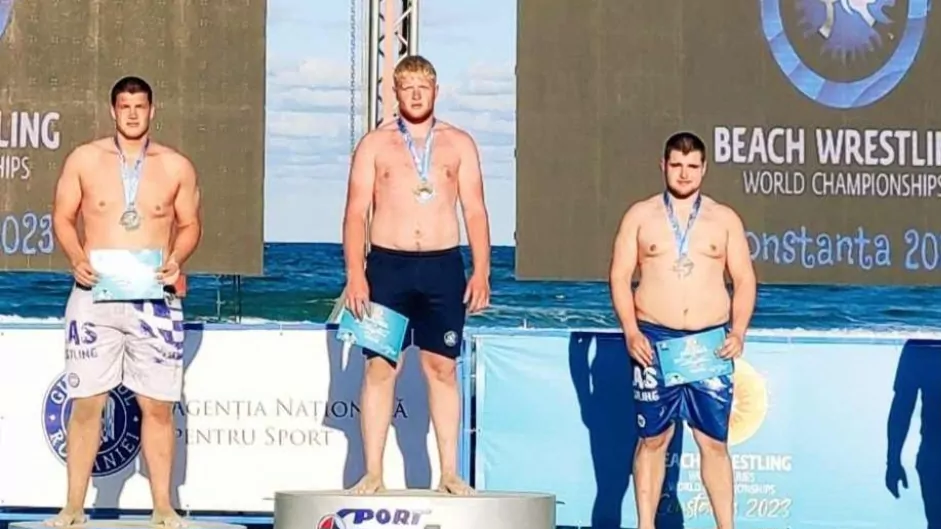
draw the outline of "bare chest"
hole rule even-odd
[[[97,213],[108,214],[114,211],[128,209],[131,205],[146,217],[160,217],[168,215],[172,210],[172,205],[175,198],[178,186],[158,164],[143,167],[135,188],[134,181],[123,180],[118,166],[110,167],[102,166],[93,172],[86,172],[81,175],[83,194],[83,211],[85,215]]]
[[[456,183],[459,161],[457,153],[445,143],[432,147],[430,159],[425,160],[426,152],[417,145],[417,161],[413,156],[405,144],[398,142],[391,142],[389,146],[377,159],[377,185],[397,187],[401,186],[410,187],[419,184],[422,176],[419,172],[427,167],[426,178],[437,185],[446,185],[450,183]]]
[[[638,235],[638,250],[641,257],[651,258],[667,255],[676,257],[682,246],[690,256],[698,256],[719,259],[724,258],[727,244],[727,234],[723,224],[710,215],[700,215],[687,232],[687,223],[682,220],[678,223],[676,232],[667,217],[659,218],[653,218],[641,225]]]

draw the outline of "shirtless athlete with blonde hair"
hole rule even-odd
[[[181,268],[196,248],[202,233],[199,215],[200,197],[194,167],[188,159],[172,149],[151,140],[148,134],[155,110],[152,89],[144,79],[126,76],[113,86],[110,97],[116,134],[78,146],[66,159],[55,190],[53,220],[56,239],[71,264],[75,282],[64,313],[69,332],[66,347],[66,370],[72,409],[68,424],[67,451],[68,494],[65,508],[45,525],[61,527],[85,523],[84,501],[101,439],[102,415],[112,389],[121,384],[136,394],[142,413],[142,450],[148,471],[153,502],[153,524],[176,528],[184,523],[171,504],[170,487],[175,435],[171,405],[181,399],[183,371],[183,316],[181,302],[173,290]],[[163,300],[94,302],[90,289],[99,279],[88,258],[94,249],[156,249],[164,251],[164,265],[154,273],[166,287]],[[79,354],[90,345],[95,354]],[[83,232],[78,231],[78,218],[82,218]],[[81,342],[71,340],[81,332]]]
[[[490,246],[489,225],[477,145],[467,132],[433,117],[438,81],[433,65],[420,55],[403,58],[394,71],[394,85],[400,118],[388,122],[363,137],[353,154],[343,231],[343,240],[347,274],[346,307],[360,317],[371,300],[402,313],[410,319],[409,341],[420,349],[420,361],[428,383],[429,409],[437,440],[441,473],[438,490],[458,495],[474,492],[457,474],[457,448],[460,408],[456,371],[466,314],[480,311],[489,305]],[[367,359],[361,401],[366,474],[352,489],[361,494],[383,490],[382,457],[393,410],[393,398],[398,367],[370,351],[365,351]],[[459,250],[460,232],[457,203],[461,205],[473,262],[473,272],[467,280],[462,255]],[[367,216],[372,207],[373,215],[369,231],[370,253],[365,256]]]
[[[742,221],[731,208],[700,194],[706,167],[706,145],[694,134],[682,132],[668,138],[661,162],[666,190],[632,205],[624,215],[616,237],[610,269],[610,288],[614,306],[626,337],[632,365],[639,438],[633,465],[639,529],[653,529],[665,474],[665,455],[677,420],[686,420],[701,451],[701,475],[719,529],[733,529],[734,516],[733,474],[727,444],[732,398],[732,375],[665,388],[655,352],[656,342],[722,328],[728,330],[719,357],[734,359],[740,356],[756,298],[756,280]],[[636,269],[642,273],[637,291],[632,293],[632,279]],[[733,282],[734,294],[730,297],[725,281],[726,271]]]

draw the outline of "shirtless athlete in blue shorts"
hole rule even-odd
[[[666,191],[632,205],[623,217],[616,237],[610,271],[610,288],[615,309],[627,339],[632,365],[639,440],[635,456],[634,477],[639,529],[653,529],[665,473],[665,454],[677,420],[686,420],[701,451],[701,474],[719,529],[732,529],[734,496],[733,476],[727,441],[732,402],[732,380],[730,376],[665,388],[654,351],[656,342],[725,327],[728,335],[719,356],[735,359],[742,354],[745,333],[753,312],[756,296],[756,280],[742,221],[733,210],[699,193],[706,168],[706,149],[701,139],[690,133],[678,133],[667,140],[661,166],[665,177]],[[642,276],[636,293],[632,293],[631,280],[638,266]],[[730,298],[725,282],[726,270],[733,281],[734,293]]]
[[[431,63],[418,55],[404,58],[394,70],[394,87],[401,117],[388,122],[364,136],[354,153],[350,177],[343,236],[347,272],[346,307],[360,316],[370,300],[407,315],[411,327],[405,341],[420,348],[420,361],[428,382],[429,409],[437,440],[441,471],[439,490],[453,494],[469,494],[473,490],[457,475],[457,446],[460,410],[455,361],[460,354],[465,314],[478,312],[489,304],[490,243],[489,230],[478,151],[474,140],[465,131],[435,118],[436,74]],[[385,359],[366,350],[367,363],[361,401],[366,474],[352,489],[358,495],[383,490],[382,456],[392,415],[397,368]],[[460,202],[473,259],[473,273],[466,278],[464,260],[459,250],[460,226],[456,210]],[[367,239],[366,222],[371,207],[374,213],[368,236],[372,248],[366,256],[364,250]]]

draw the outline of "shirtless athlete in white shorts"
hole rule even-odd
[[[62,511],[45,523],[56,528],[84,523],[85,496],[99,445],[103,411],[111,390],[121,384],[136,394],[142,413],[142,449],[149,473],[153,503],[153,523],[174,528],[184,523],[170,503],[170,482],[175,436],[171,405],[181,399],[183,372],[183,315],[180,300],[172,293],[183,263],[189,258],[200,240],[199,195],[194,167],[186,157],[149,139],[149,126],[154,114],[152,88],[142,79],[127,76],[116,83],[111,92],[112,115],[115,122],[115,135],[78,146],[66,159],[56,189],[53,218],[56,239],[71,263],[75,282],[66,307],[66,379],[72,404],[67,443],[68,499]],[[90,290],[98,279],[89,262],[89,250],[104,249],[158,249],[164,251],[165,263],[156,273],[166,288],[165,299],[157,301],[94,302]],[[76,224],[81,216],[84,229],[81,238]]]

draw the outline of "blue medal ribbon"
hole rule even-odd
[[[125,205],[124,215],[122,217],[122,223],[127,222],[131,224],[135,224],[139,222],[139,218],[136,207],[136,201],[141,175],[143,163],[145,158],[150,139],[146,140],[137,158],[132,166],[128,167],[126,156],[121,148],[117,136],[114,139],[120,161],[122,182],[124,187]]]
[[[679,224],[668,191],[663,191],[663,201],[666,208],[676,244],[678,253],[677,263],[679,264],[686,260],[689,249],[689,233],[693,226],[700,210],[702,199],[701,193],[694,201],[690,215],[688,219],[686,230],[681,232]]]
[[[397,121],[398,128],[409,150],[421,182],[418,188],[417,193],[419,200],[424,201],[430,199],[434,192],[433,187],[429,184],[430,164],[432,156],[432,152],[434,135],[434,126],[437,120],[433,120],[432,127],[425,139],[423,156],[419,155],[416,148],[415,143],[402,118],[398,116]]]

